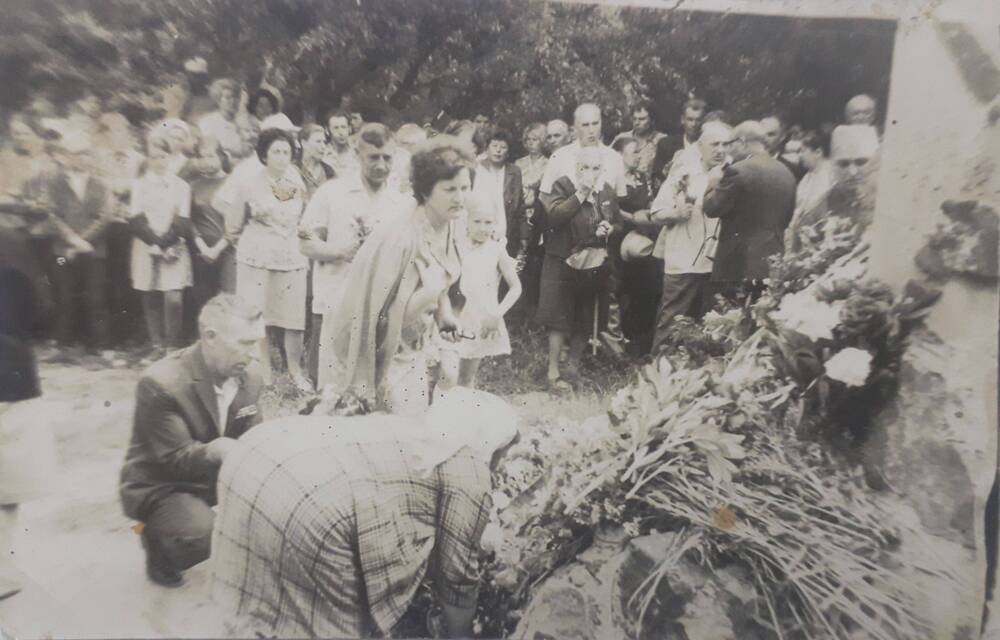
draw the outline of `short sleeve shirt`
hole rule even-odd
[[[339,247],[359,247],[374,231],[413,209],[415,205],[412,199],[387,182],[378,192],[372,193],[362,184],[362,180],[357,173],[329,181],[315,192],[307,207],[300,226],[309,229],[325,229],[327,233],[327,242]],[[316,261],[313,270],[313,313],[323,314],[334,312],[351,263],[347,261],[331,262]]]

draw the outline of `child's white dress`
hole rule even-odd
[[[501,277],[499,266],[501,260],[512,261],[502,241],[491,240],[479,245],[471,244],[466,246],[463,257],[459,288],[466,300],[465,305],[459,315],[459,321],[464,335],[477,336],[473,339],[460,339],[454,346],[462,359],[470,359],[510,354],[511,350],[508,332],[504,320],[500,318],[497,332],[487,338],[483,336],[482,321],[489,314],[498,314],[499,302],[499,288]]]

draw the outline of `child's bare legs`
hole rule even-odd
[[[304,347],[304,331],[284,328],[283,331],[284,335],[283,340],[288,370],[293,382],[298,386],[307,389],[311,389],[312,385],[304,375],[302,367],[302,358]]]
[[[554,382],[560,378],[560,372],[559,368],[561,355],[566,341],[566,333],[554,330],[549,332],[549,347],[547,377],[550,382]]]
[[[472,358],[468,359],[464,358],[460,361],[459,367],[458,380],[458,385],[469,388],[476,388],[476,381],[477,375],[481,362],[481,358]]]

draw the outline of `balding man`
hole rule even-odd
[[[875,126],[877,104],[872,97],[865,94],[860,94],[851,98],[845,105],[845,123],[851,125],[862,125]]]
[[[570,139],[569,125],[561,119],[553,119],[546,126],[545,150],[551,156],[554,152],[568,144],[571,140]]]
[[[706,217],[719,219],[718,244],[710,280],[710,291],[741,302],[746,294],[755,299],[763,289],[763,280],[768,277],[768,257],[783,252],[783,236],[794,210],[796,182],[790,170],[768,153],[765,143],[765,133],[759,122],[746,121],[736,127],[731,151],[735,163],[724,168],[716,166],[710,173],[703,208]]]
[[[719,225],[718,221],[706,220],[703,211],[703,202],[710,170],[723,164],[729,151],[733,136],[731,127],[720,122],[710,122],[702,127],[697,147],[678,151],[667,178],[650,207],[650,219],[662,226],[654,251],[654,256],[662,258],[664,271],[662,295],[657,317],[654,351],[663,343],[674,318],[679,315],[698,317],[702,312],[704,291],[711,273],[715,249],[714,232]]]

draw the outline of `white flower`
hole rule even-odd
[[[486,551],[497,551],[503,546],[505,538],[504,531],[498,523],[491,521],[484,528],[480,543],[482,549]]]
[[[830,304],[817,300],[809,289],[787,295],[782,299],[779,309],[773,314],[773,318],[781,322],[784,327],[790,329],[808,337],[812,340],[827,339],[833,339],[832,331],[839,323],[841,308],[844,302],[838,301]]]
[[[849,386],[863,386],[871,371],[872,355],[867,351],[855,348],[845,348],[837,353],[824,363],[827,377],[844,383]]]

